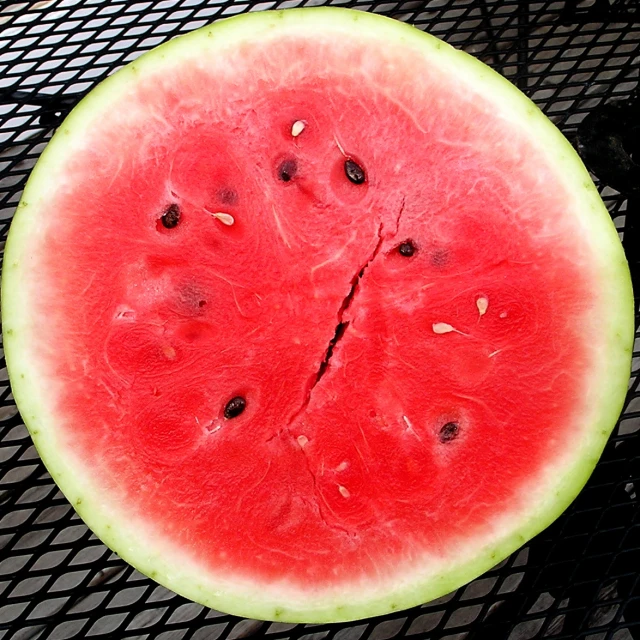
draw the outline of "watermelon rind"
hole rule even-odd
[[[616,229],[588,173],[571,145],[541,111],[512,84],[476,59],[409,25],[373,14],[351,10],[323,7],[249,13],[226,19],[174,39],[144,55],[107,79],[82,100],[58,129],[33,170],[13,220],[5,251],[2,278],[2,309],[4,349],[14,398],[38,451],[53,479],[90,529],[111,549],[142,573],[183,596],[206,606],[240,616],[275,621],[318,623],[359,619],[415,606],[447,594],[493,567],[553,522],[575,498],[591,474],[616,423],[626,395],[634,336],[634,309],[629,270]],[[526,507],[505,515],[496,526],[492,543],[456,549],[453,555],[400,576],[394,583],[371,583],[303,593],[287,584],[255,584],[229,576],[210,576],[183,552],[146,535],[144,524],[106,504],[87,472],[72,464],[56,441],[56,417],[50,397],[51,381],[41,374],[31,337],[43,319],[32,317],[27,284],[37,279],[31,249],[42,228],[50,184],[60,163],[84,137],[100,110],[108,109],[137,77],[165,64],[190,59],[195,51],[204,58],[244,41],[277,36],[280,30],[295,28],[298,33],[326,31],[344,39],[365,31],[390,46],[410,46],[432,64],[447,69],[458,82],[492,101],[499,116],[529,131],[531,140],[545,153],[560,179],[569,186],[574,198],[575,228],[593,248],[599,262],[597,286],[602,292],[600,361],[590,382],[584,413],[585,435],[568,453],[562,464],[546,470],[545,478],[526,497]]]

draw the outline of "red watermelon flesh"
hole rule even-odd
[[[31,344],[56,423],[55,439],[71,466],[83,469],[107,511],[137,523],[142,539],[158,540],[196,563],[200,570],[269,588],[284,583],[298,599],[363,584],[388,584],[427,562],[444,563],[503,534],[531,508],[538,488],[565,465],[582,442],[602,359],[601,319],[606,302],[594,234],[577,218],[575,188],[520,119],[496,109],[496,100],[437,65],[407,58],[407,44],[382,48],[365,30],[335,46],[336,34],[282,31],[276,36],[241,39],[215,56],[168,55],[96,102],[88,125],[64,126],[57,136],[69,136],[70,150],[59,157],[30,253],[29,305],[37,324]],[[225,406],[239,396],[247,407],[236,417],[224,417]],[[347,176],[347,164],[364,173],[364,183]],[[175,226],[162,223],[168,212],[180,216]],[[224,224],[214,213],[232,215],[233,225]]]

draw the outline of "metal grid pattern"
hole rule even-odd
[[[87,530],[46,473],[12,401],[4,360],[0,364],[0,639],[22,640],[94,637],[216,640],[250,637],[348,640],[423,637],[439,640],[526,640],[532,638],[608,640],[640,639],[640,517],[637,489],[640,478],[640,351],[635,353],[633,377],[623,418],[587,488],[563,517],[526,547],[486,575],[445,598],[408,611],[343,625],[286,625],[244,620],[212,611],[178,597],[125,565]],[[425,29],[484,60],[524,90],[577,145],[599,178],[602,195],[623,237],[636,282],[640,282],[640,167],[631,159],[640,157],[640,8],[635,0],[546,1],[448,0],[328,0],[332,3],[382,13]],[[78,99],[114,70],[169,38],[238,12],[328,3],[324,0],[169,0],[134,2],[119,0],[0,1],[0,231],[2,243],[29,172],[59,122]],[[605,111],[613,99],[624,116],[614,128]],[[611,170],[626,161],[624,177]]]

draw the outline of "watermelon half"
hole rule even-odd
[[[52,476],[93,532],[137,569],[186,597],[223,611],[261,619],[314,622],[349,620],[409,607],[445,594],[489,569],[553,521],[577,495],[594,467],[620,412],[628,381],[633,335],[633,306],[628,269],[618,236],[589,176],[568,142],[534,105],[508,82],[475,59],[405,24],[358,11],[321,8],[247,14],[217,23],[163,45],[110,77],[81,102],[58,130],[32,174],[12,226],[4,260],[2,308],[6,354],[15,400]]]

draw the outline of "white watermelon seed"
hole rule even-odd
[[[301,448],[305,448],[303,447],[308,443],[308,439],[306,436],[302,435],[301,435],[297,437],[297,441]]]
[[[291,136],[295,137],[299,136],[304,130],[307,124],[303,121],[299,120],[293,123],[291,131]]]
[[[486,313],[488,308],[489,302],[487,298],[483,296],[484,297],[479,297],[476,301],[476,305],[478,309],[479,315],[482,316]]]
[[[439,322],[432,325],[433,332],[437,334],[444,334],[449,333],[455,331],[454,327],[447,323]]]
[[[346,470],[348,466],[348,461],[343,461],[337,466],[335,470],[339,472],[342,471]]]
[[[171,360],[175,359],[176,355],[176,352],[174,348],[168,345],[167,345],[163,347],[163,352],[167,358]]]
[[[213,218],[217,219],[221,222],[227,226],[230,226],[234,224],[235,220],[233,216],[227,213],[220,212],[210,213]]]
[[[503,319],[507,317],[507,313],[505,310],[503,313],[502,311],[499,315],[500,318]]]
[[[339,491],[344,498],[349,498],[351,494],[350,493],[347,488],[341,485],[338,486],[339,490]]]

